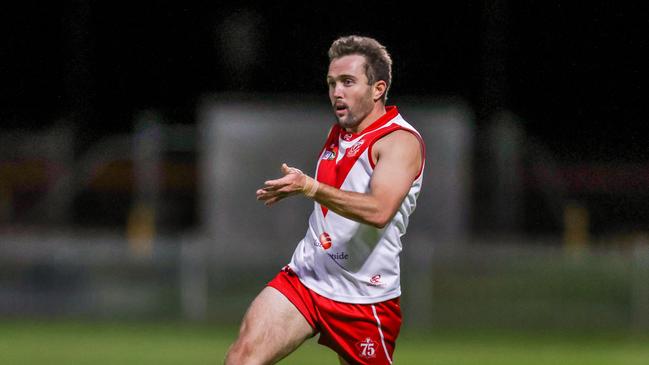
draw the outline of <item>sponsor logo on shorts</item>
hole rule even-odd
[[[350,255],[344,252],[339,252],[337,253],[329,253],[329,255],[332,259],[337,260],[348,260]]]
[[[377,341],[375,341],[369,337],[357,342],[356,347],[357,348],[359,357],[366,359],[371,359],[376,357],[377,349],[379,345]]]
[[[361,140],[357,142],[351,147],[347,150],[346,155],[348,157],[354,157],[359,151],[362,146],[365,142],[365,140],[361,139]]]
[[[319,243],[321,247],[325,250],[328,250],[332,245],[332,241],[330,236],[327,232],[323,232],[320,236],[319,239]]]

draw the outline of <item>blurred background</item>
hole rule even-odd
[[[328,47],[339,35],[358,34],[377,38],[392,53],[394,81],[388,99],[425,136],[428,152],[423,191],[404,242],[402,262],[406,330],[470,329],[622,331],[649,332],[649,152],[645,133],[647,82],[647,13],[634,3],[535,1],[444,2],[426,7],[362,2],[142,2],[76,1],[3,4],[0,20],[0,322],[61,320],[205,323],[216,328],[234,328],[253,297],[287,261],[305,230],[312,203],[298,198],[268,209],[255,201],[254,192],[266,179],[277,176],[282,161],[311,172],[333,116],[329,108],[325,81]]]

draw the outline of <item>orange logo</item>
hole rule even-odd
[[[325,250],[329,249],[332,245],[332,241],[330,235],[326,232],[324,232],[320,235],[319,240],[321,245]]]

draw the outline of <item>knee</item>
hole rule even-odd
[[[230,348],[227,353],[224,364],[227,365],[261,365],[264,363],[256,358],[254,348],[250,342],[241,339],[238,339]]]

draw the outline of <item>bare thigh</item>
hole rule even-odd
[[[306,320],[293,304],[282,294],[276,288],[266,287],[254,300],[245,315],[243,320],[238,338],[232,346],[226,359],[226,364],[274,364],[295,350],[307,339],[313,336],[315,332]]]

